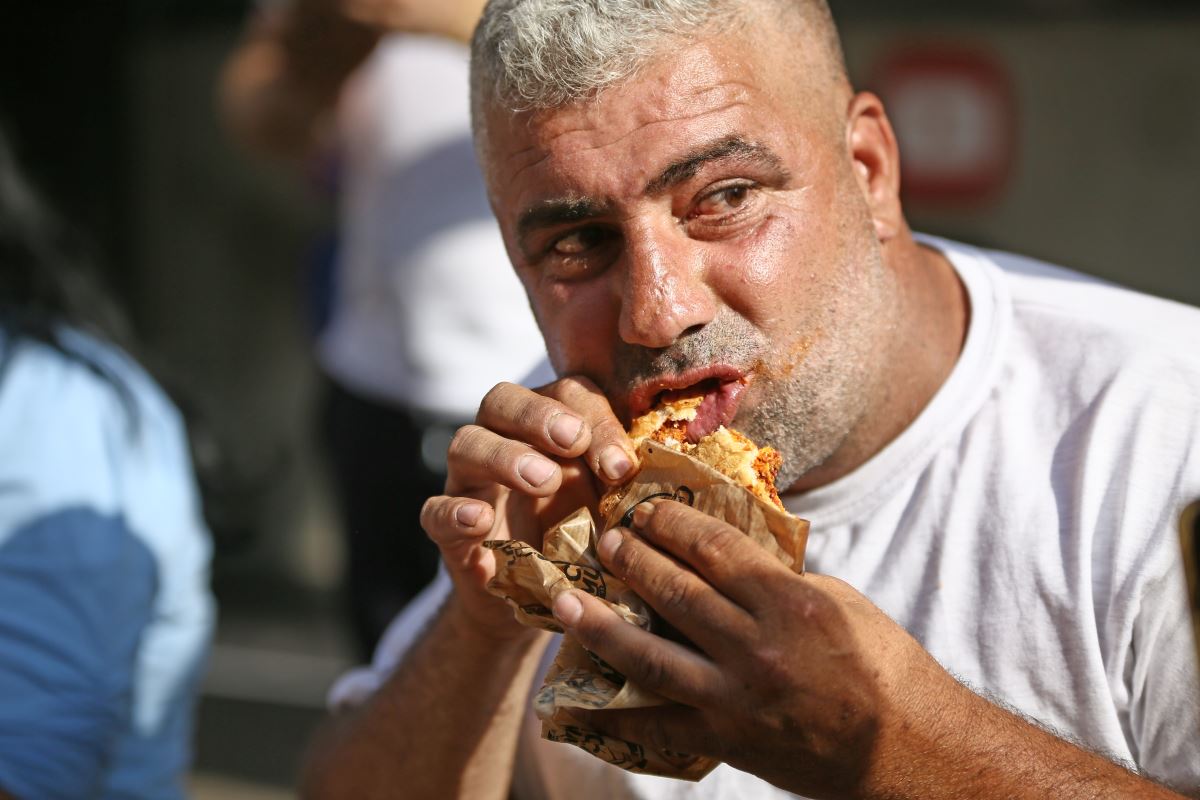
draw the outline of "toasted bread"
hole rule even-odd
[[[628,432],[636,448],[644,441],[650,440],[695,458],[736,482],[763,500],[783,509],[774,481],[782,463],[781,455],[771,446],[759,447],[743,434],[723,426],[693,443],[688,441],[687,426],[696,416],[703,396],[671,398],[633,421]]]

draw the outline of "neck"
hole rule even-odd
[[[965,340],[970,312],[966,289],[948,259],[939,252],[917,243],[907,230],[885,245],[884,258],[896,277],[899,326],[890,340],[891,345],[876,398],[836,451],[822,464],[806,473],[788,489],[787,493],[801,493],[830,483],[849,473],[878,453],[905,430],[924,409],[952,372]]]

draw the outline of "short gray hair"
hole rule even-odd
[[[482,131],[485,110],[495,103],[514,111],[555,108],[586,98],[627,79],[671,43],[718,23],[732,23],[745,16],[746,9],[757,4],[746,0],[490,0],[484,10],[472,41],[471,86],[473,123],[477,135]],[[814,23],[840,69],[844,70],[840,46],[826,0],[767,0],[763,5],[782,13],[799,13],[806,23]]]
[[[472,64],[474,90],[515,110],[558,107],[628,78],[642,64],[657,53],[666,37],[687,35],[721,13],[728,13],[730,3],[711,0],[494,0],[488,4],[475,33]]]

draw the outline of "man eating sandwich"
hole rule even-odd
[[[340,685],[336,700],[360,709],[336,720],[308,766],[311,796],[626,798],[1068,798],[1200,794],[1200,705],[1174,536],[1177,508],[1200,484],[1200,357],[1170,344],[1200,339],[1200,313],[1038,262],[911,233],[901,211],[899,151],[881,101],[849,86],[830,12],[822,0],[492,1],[476,31],[471,75],[476,143],[510,259],[530,298],[558,380],[534,390],[504,383],[491,391],[451,445],[446,493],[427,502],[421,524],[443,553],[444,578],[398,627],[357,694]],[[587,713],[590,729],[656,750],[707,756],[724,763],[695,785],[625,772],[578,749],[537,739],[528,698],[546,664],[551,634],[520,626],[486,587],[497,565],[484,540],[525,539],[632,478],[639,459],[626,427],[666,399],[700,396],[674,441],[698,445],[724,425],[781,454],[777,485],[783,506],[812,523],[804,575],[788,568],[730,524],[670,499],[644,503],[598,539],[598,556],[687,641],[658,636],[630,623],[584,591],[558,593],[552,609],[561,629],[599,659],[672,705]]]

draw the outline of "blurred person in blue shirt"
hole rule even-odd
[[[153,379],[115,342],[123,339],[112,306],[94,289],[72,240],[25,182],[0,131],[0,798],[182,798],[190,754],[193,702],[215,619],[208,582],[211,551],[181,415]]]

